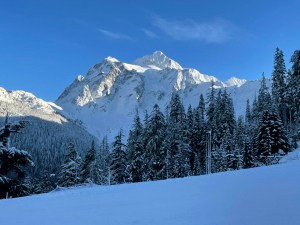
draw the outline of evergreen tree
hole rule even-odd
[[[55,187],[54,183],[51,180],[51,179],[50,175],[48,171],[44,171],[42,176],[38,178],[34,178],[31,180],[32,186],[32,193],[37,194],[43,193],[47,193],[53,190]]]
[[[226,171],[227,169],[227,158],[226,149],[221,146],[222,147],[215,147],[215,148],[212,152],[212,169],[211,167],[212,173],[216,173]]]
[[[234,144],[236,149],[241,153],[244,145],[244,141],[246,133],[248,130],[246,129],[246,125],[243,120],[243,117],[241,116],[239,116],[237,121],[237,125],[235,130],[234,139]]]
[[[273,154],[278,153],[280,149],[281,150],[286,153],[288,152],[289,148],[288,142],[284,128],[282,123],[280,119],[277,115],[276,113],[271,113],[267,111],[265,111],[260,121],[259,128],[259,132],[257,140],[258,140],[258,149],[257,156],[261,158],[264,163],[268,162],[268,158]]]
[[[202,93],[200,96],[200,98],[199,103],[197,107],[197,112],[198,110],[201,125],[204,125],[205,121],[205,101]]]
[[[249,127],[252,121],[252,117],[251,112],[249,99],[247,99],[246,106],[245,120],[246,126],[247,126]]]
[[[130,130],[128,138],[127,143],[126,151],[128,160],[131,161],[133,156],[136,144],[137,141],[141,141],[141,139],[143,132],[143,125],[141,122],[140,118],[138,114],[137,113],[134,119],[133,128],[134,129]]]
[[[196,175],[205,174],[206,170],[206,136],[204,120],[203,122],[202,119],[201,113],[199,110],[195,110],[194,113],[194,124],[192,128],[192,135],[190,139],[190,145],[191,151],[194,155],[194,161],[189,163],[191,163],[191,171],[193,175]]]
[[[286,102],[285,98],[286,94],[286,82],[285,84],[287,74],[286,67],[285,65],[283,52],[278,48],[276,48],[274,60],[274,67],[272,75],[272,95],[273,103],[274,103],[279,114],[281,119],[284,123],[285,125],[286,117]]]
[[[68,152],[65,158],[65,160],[62,166],[61,165],[61,170],[58,181],[58,185],[64,187],[68,187],[76,185],[80,183],[81,182],[80,171],[81,163],[81,159],[77,152],[76,153],[75,147],[73,143],[70,143],[68,147]]]
[[[233,103],[232,99],[225,89],[223,95],[223,100],[225,107],[223,117],[223,121],[226,122],[222,125],[226,125],[226,129],[228,129],[228,133],[229,131],[230,135],[232,135],[234,134],[234,130],[236,126],[235,116]]]
[[[219,147],[226,142],[228,144],[229,140],[233,140],[233,137],[236,124],[235,118],[234,114],[233,103],[231,98],[225,88],[224,92],[220,91],[219,92],[216,104],[218,110],[216,111],[215,115],[217,119],[216,119],[215,138],[214,142],[218,145],[216,146]]]
[[[184,123],[185,117],[185,112],[184,107],[180,99],[179,93],[175,92],[172,94],[172,96],[169,107],[170,109],[169,115],[170,119],[173,123]]]
[[[121,184],[126,182],[127,175],[126,172],[127,162],[125,150],[126,145],[122,143],[123,135],[122,130],[120,130],[113,143],[112,144],[111,163],[110,167],[111,175],[111,183],[114,184]]]
[[[266,84],[266,79],[264,73],[263,73],[261,82],[261,86],[260,86],[258,98],[257,103],[258,110],[259,116],[260,117],[264,111],[272,110],[271,109],[271,96],[268,90],[268,88]]]
[[[93,141],[91,146],[89,150],[87,152],[82,164],[81,173],[81,181],[85,183],[86,182],[98,183],[97,182],[98,173],[96,166],[96,155],[95,142]]]
[[[260,114],[258,104],[257,98],[255,95],[255,97],[252,104],[251,119],[252,123],[254,126],[258,125],[259,121],[259,118]]]
[[[162,144],[165,137],[166,126],[165,122],[165,118],[158,105],[156,104],[153,109],[149,118],[148,126],[145,127],[145,131],[143,135],[145,137],[144,140],[145,151],[143,156],[144,160],[143,172],[143,180],[151,180],[164,179],[166,175],[164,170],[165,168],[165,164],[166,154],[162,148]]]
[[[194,143],[192,148],[197,149],[197,156],[195,160],[195,175],[205,174],[206,172],[206,128],[205,107],[205,101],[203,96],[201,93],[199,103],[195,113],[194,114],[194,118],[193,137]]]
[[[128,163],[127,171],[128,170],[129,181],[134,182],[141,182],[143,179],[144,154],[143,143],[143,126],[140,120],[140,118],[137,113],[134,120],[133,128],[130,132],[126,151],[127,155]]]
[[[0,198],[11,197],[15,197],[24,196],[29,194],[31,188],[26,181],[26,168],[34,165],[31,159],[31,157],[26,151],[17,149],[9,146],[10,141],[10,137],[12,133],[18,133],[21,129],[25,127],[25,122],[20,122],[10,123],[8,116],[7,116],[4,127],[0,128]]]
[[[190,165],[189,160],[191,153],[188,137],[188,132],[185,113],[183,105],[178,94],[179,93],[174,93],[169,104],[170,112],[169,116],[168,131],[167,133],[170,134],[169,140],[170,144],[170,155],[171,163],[170,161],[171,170],[170,177],[182,177],[187,176],[190,172]]]
[[[217,133],[216,131],[218,126],[217,123],[218,119],[217,118],[217,110],[218,112],[217,105],[219,98],[220,100],[220,95],[218,96],[218,100],[215,92],[214,83],[212,79],[211,85],[211,89],[208,95],[207,96],[207,104],[206,115],[207,121],[206,123],[207,131],[211,133],[211,144],[212,156],[212,160],[213,166],[215,166],[217,161],[216,159],[218,154],[213,151],[216,151],[219,144],[219,138],[217,137]],[[218,171],[214,168],[212,168],[212,171]]]
[[[211,85],[211,89],[207,97],[207,105],[208,105],[206,113],[207,121],[207,125],[209,130],[214,131],[216,126],[216,95],[214,86],[214,82],[212,81]]]
[[[251,144],[249,140],[249,137],[245,137],[243,152],[243,163],[242,165],[244,169],[251,168],[255,166],[254,161],[254,155],[253,153]]]
[[[196,167],[197,153],[198,149],[194,148],[192,148],[193,146],[192,142],[193,138],[194,119],[194,114],[191,105],[189,105],[188,108],[186,116],[186,121],[187,139],[187,143],[189,144],[191,151],[188,155],[190,163],[190,167],[191,175],[197,174],[196,173]]]
[[[110,184],[110,165],[111,161],[110,154],[110,148],[108,143],[107,136],[104,136],[102,140],[100,145],[100,149],[99,154],[97,158],[97,162],[99,170],[99,184],[101,184],[105,185]]]
[[[299,132],[299,127],[300,107],[300,103],[299,105],[300,99],[300,50],[296,50],[293,55],[291,59],[292,67],[288,74],[287,81],[287,94],[288,116],[289,126],[290,130],[294,133]]]
[[[171,129],[167,126],[165,133],[165,137],[162,144],[161,151],[164,156],[164,165],[162,171],[162,178],[164,179],[168,179],[172,177],[173,177],[172,169],[172,161],[173,163],[172,157],[172,153],[173,153],[171,148],[172,146],[172,142],[171,140],[172,136]]]

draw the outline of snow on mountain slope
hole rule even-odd
[[[160,51],[155,51],[153,54],[144,56],[142,58],[136,59],[133,63],[133,64],[142,66],[143,67],[155,69],[159,69],[157,70],[168,68],[173,69],[182,70],[182,68],[178,63],[173,60],[169,58]]]
[[[246,225],[294,225],[299,224],[300,198],[300,160],[294,160],[287,163],[273,166],[221,173],[211,175],[142,183],[111,186],[97,186],[78,188],[21,198],[4,200],[0,200],[1,223],[7,225],[94,225],[98,224],[121,225],[153,225]]]
[[[85,127],[93,134],[100,138],[108,133],[110,140],[117,132],[121,127],[127,133],[130,128],[134,116],[137,110],[142,116],[145,111],[151,112],[153,105],[158,104],[164,112],[164,110],[169,101],[173,91],[178,91],[186,107],[190,104],[195,107],[199,101],[199,97],[202,92],[205,97],[211,86],[211,82],[213,79],[216,88],[226,88],[232,95],[236,109],[236,115],[242,115],[245,110],[247,97],[252,101],[260,86],[260,81],[254,81],[249,82],[236,78],[231,78],[227,82],[223,83],[213,76],[209,76],[201,73],[195,69],[184,69],[176,62],[159,51],[155,51],[152,55],[148,55],[136,60],[133,64],[124,63],[112,57],[108,57],[90,69],[85,77],[80,75],[75,80],[61,95],[55,103],[63,108],[62,113],[68,117],[82,121]]]
[[[57,106],[53,103],[48,103],[36,97],[32,94],[24,91],[8,91],[1,87],[0,88],[0,116],[4,117],[8,111],[10,116],[34,116],[46,120],[57,122],[57,123],[66,122],[67,120],[56,112],[53,108],[55,107],[59,110],[59,106]]]
[[[31,155],[36,166],[31,170],[35,175],[46,171],[50,173],[56,173],[58,170],[64,157],[69,142],[73,142],[76,148],[82,155],[89,149],[92,141],[96,139],[83,128],[83,127],[61,115],[57,110],[61,110],[61,108],[55,104],[46,102],[36,97],[32,94],[24,91],[8,91],[0,87],[0,126],[3,125],[6,114],[8,113],[11,121],[18,120],[23,120],[28,121],[28,125],[20,133],[12,135],[11,142],[12,146],[28,151]]]
[[[231,77],[230,79],[225,82],[225,84],[229,87],[233,86],[237,86],[239,87],[246,83],[248,81],[244,79],[240,79],[235,77]]]

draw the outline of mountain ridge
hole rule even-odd
[[[60,113],[61,108],[54,103],[45,101],[28,92],[19,90],[15,91],[8,91],[0,86],[0,124],[3,126],[7,113],[11,122],[23,120],[27,122],[25,128],[19,133],[17,135],[13,134],[11,138],[11,145],[20,149],[28,151],[31,155],[36,166],[30,169],[30,172],[33,177],[50,173],[57,174],[61,165],[70,142],[74,144],[78,152],[82,155],[89,149],[93,140],[97,140],[94,136],[87,132],[85,128],[79,123],[81,121],[71,120]],[[97,141],[95,146],[98,146]]]
[[[168,57],[160,51],[156,51],[152,54],[144,56],[134,61],[135,64],[126,63],[110,56],[106,58],[89,69],[86,75],[77,77],[73,83],[68,86],[55,102],[58,106],[62,107],[61,113],[70,118],[80,120],[90,132],[98,137],[102,137],[107,134],[112,138],[121,127],[126,134],[130,128],[133,117],[137,110],[141,113],[146,111],[151,112],[152,106],[157,103],[163,111],[170,100],[172,92],[177,91],[180,95],[186,108],[190,103],[193,107],[198,104],[200,93],[206,95],[213,81],[216,88],[226,88],[233,98],[236,111],[236,116],[242,115],[245,110],[246,102],[248,98],[251,102],[258,91],[260,85],[260,81],[248,81],[234,77],[224,82],[213,76],[203,74],[197,70],[192,68],[183,68],[174,60]]]

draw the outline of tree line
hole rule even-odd
[[[208,134],[211,135],[212,157],[212,168],[213,173],[272,164],[277,163],[282,156],[295,147],[299,137],[300,68],[300,51],[295,51],[291,59],[292,65],[290,70],[286,70],[283,52],[277,48],[275,52],[271,91],[268,87],[266,79],[263,73],[258,95],[254,99],[252,103],[247,99],[245,116],[236,118],[232,99],[226,90],[216,89],[213,81],[206,99],[201,93],[198,105],[193,109],[190,104],[186,111],[178,93],[174,92],[164,114],[156,103],[149,115],[146,111],[142,122],[138,112],[135,117],[127,141],[124,141],[124,136],[121,129],[116,136],[113,143],[109,145],[106,137],[102,140],[98,154],[92,147],[85,158],[83,164],[84,172],[75,174],[82,174],[81,182],[88,181],[98,184],[116,184],[132,182],[140,182],[206,174]],[[69,174],[68,170],[62,169],[61,174]],[[65,186],[71,186],[76,183],[71,182]],[[70,165],[68,159],[64,165]],[[80,168],[80,163],[73,167]]]
[[[251,103],[247,99],[245,115],[236,118],[232,98],[226,89],[217,89],[212,81],[208,96],[200,95],[198,105],[193,108],[190,104],[186,110],[178,92],[173,93],[169,103],[165,109],[161,109],[156,103],[150,112],[145,112],[142,119],[137,111],[127,141],[121,129],[110,144],[105,136],[100,144],[97,148],[94,141],[84,157],[80,157],[72,143],[68,146],[66,155],[58,176],[52,182],[49,176],[31,187],[34,193],[48,192],[56,186],[63,187],[69,187],[89,183],[105,185],[159,180],[207,174],[207,150],[208,140],[210,140],[212,153],[211,162],[211,173],[250,168],[277,163],[282,155],[286,154],[295,147],[300,138],[300,50],[295,51],[291,59],[292,66],[288,71],[286,67],[283,52],[277,48],[275,52],[271,91],[269,90],[266,79],[263,73],[258,94]],[[1,162],[0,167],[0,184],[4,182],[2,177],[6,174]],[[0,151],[0,161],[4,156]],[[7,149],[3,143],[1,149]]]

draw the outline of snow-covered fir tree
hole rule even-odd
[[[243,149],[243,155],[242,168],[246,169],[251,168],[255,166],[254,159],[254,155],[250,140],[249,141],[249,137],[246,136],[244,140]]]
[[[194,147],[192,143],[193,139],[194,127],[195,122],[194,113],[191,105],[189,105],[188,108],[186,115],[186,125],[187,137],[187,141],[190,147],[190,151],[188,155],[189,157],[190,171],[190,175],[195,175],[197,169],[195,168],[199,166],[197,160],[198,162],[198,156],[197,152],[198,149],[191,147]],[[199,115],[198,111],[197,114],[198,115]],[[196,113],[196,110],[195,111]]]
[[[111,177],[110,166],[111,162],[110,151],[110,147],[108,141],[107,136],[104,136],[100,144],[100,150],[98,155],[97,153],[97,157],[96,162],[98,167],[99,175],[98,183],[102,185],[106,185],[110,184],[110,179],[111,181],[110,175]]]
[[[215,145],[216,145],[215,140],[215,134],[217,125],[216,124],[217,119],[216,116],[216,111],[217,111],[216,107],[217,97],[215,92],[216,92],[214,85],[214,83],[212,80],[211,84],[211,88],[209,93],[207,96],[207,107],[206,111],[207,125],[207,129],[211,132],[212,136],[212,146],[213,150]]]
[[[131,182],[141,182],[143,179],[144,159],[145,153],[144,155],[143,140],[143,126],[139,117],[138,112],[134,118],[134,122],[132,130],[130,131],[126,149],[127,158],[128,162],[127,161],[128,166],[127,168],[128,180]]]
[[[276,48],[274,59],[274,67],[272,75],[272,99],[274,106],[279,114],[280,117],[282,121],[286,124],[286,80],[287,72],[284,60],[284,56],[282,51],[278,48]]]
[[[266,82],[266,79],[264,73],[262,75],[261,85],[259,91],[257,102],[257,109],[259,116],[260,117],[264,111],[272,110],[271,109],[272,107],[271,96],[268,89]]]
[[[120,130],[112,144],[111,161],[110,169],[111,175],[111,179],[110,183],[113,184],[121,184],[126,182],[127,176],[126,172],[127,168],[127,162],[125,148],[126,147],[124,143],[123,142],[123,134],[122,130]]]
[[[93,141],[90,148],[87,152],[83,161],[82,164],[81,173],[80,171],[81,181],[84,183],[88,182],[95,183],[96,183],[98,178],[98,172],[96,162],[96,155],[95,142]]]
[[[205,120],[204,116],[205,112],[205,105],[203,95],[201,95],[198,107],[194,110],[193,114],[194,118],[194,122],[192,128],[192,133],[190,139],[190,143],[191,155],[195,158],[191,158],[190,162],[191,166],[191,173],[192,175],[196,175],[205,174],[206,168],[206,141]]]
[[[181,102],[179,94],[175,92],[172,96],[169,106],[170,110],[169,115],[169,120],[167,126],[169,137],[168,136],[170,145],[169,150],[170,148],[170,159],[171,173],[169,173],[169,177],[182,177],[187,176],[190,172],[190,167],[189,158],[191,154],[191,151],[189,143],[188,136],[185,111],[182,102]]]
[[[51,174],[47,171],[42,172],[43,175],[41,177],[37,178],[33,178],[31,182],[32,184],[32,189],[31,193],[38,194],[43,193],[47,193],[53,190],[56,186],[56,182],[54,182],[51,178]]]
[[[154,105],[153,109],[149,117],[149,121],[145,128],[143,135],[144,139],[144,150],[145,152],[143,158],[144,158],[145,166],[143,166],[143,180],[153,180],[162,179],[166,177],[164,172],[166,155],[162,148],[163,141],[165,137],[166,126],[164,114],[161,111],[158,105]]]
[[[58,185],[62,187],[68,187],[77,185],[77,184],[81,183],[81,173],[80,175],[81,167],[81,158],[78,154],[73,143],[70,143],[68,147],[67,154],[64,163],[62,164],[60,174],[59,173]]]
[[[26,181],[26,168],[34,165],[30,156],[27,151],[21,150],[15,148],[10,146],[10,137],[12,133],[18,133],[25,126],[25,122],[17,122],[11,123],[7,115],[4,126],[0,128],[0,198],[11,197],[15,197],[24,196],[29,194],[31,188]]]
[[[252,117],[251,113],[250,102],[248,98],[246,104],[245,120],[246,126],[249,127],[252,122]]]
[[[289,151],[289,146],[287,137],[284,128],[283,124],[280,119],[276,113],[272,112],[265,111],[262,116],[259,125],[258,129],[259,131],[257,139],[258,143],[258,147],[257,156],[258,157],[260,158],[262,162],[269,164],[271,156],[277,153],[281,150],[286,153]]]
[[[300,131],[299,125],[300,121],[300,103],[299,105],[300,99],[300,50],[296,50],[292,56],[291,59],[292,67],[288,74],[287,81],[287,103],[288,113],[289,129],[293,135],[299,135]]]

